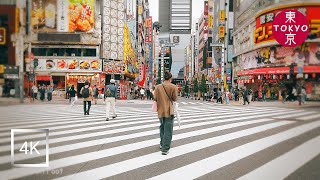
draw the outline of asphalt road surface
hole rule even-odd
[[[109,121],[105,121],[105,104],[93,105],[89,116],[84,116],[82,106],[78,104],[72,107],[64,104],[41,104],[15,105],[7,107],[0,107],[0,179],[145,179],[250,179],[254,180],[269,179],[320,179],[320,114],[318,109],[298,109],[275,107],[236,106],[217,105],[209,102],[197,101],[179,101],[179,112],[181,116],[181,127],[175,123],[172,147],[168,156],[161,155],[159,148],[159,121],[156,114],[151,111],[151,101],[137,101],[117,101],[117,111],[118,117]],[[48,129],[48,148],[46,144],[46,137],[44,132],[28,132],[10,131],[13,129]],[[43,164],[49,161],[49,167],[15,167],[21,164]],[[45,150],[49,152],[48,157]]]

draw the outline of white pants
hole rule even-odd
[[[76,99],[75,101],[75,97],[71,97],[71,106],[74,106]]]
[[[117,116],[116,115],[115,102],[115,98],[113,97],[107,97],[106,100],[106,118],[109,118],[110,116],[110,107],[111,105],[112,114],[113,112],[113,117]]]

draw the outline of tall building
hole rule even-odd
[[[159,3],[159,23],[161,24],[160,33],[159,37],[168,41],[176,44],[175,47],[172,47],[170,52],[172,57],[172,62],[171,71],[174,78],[178,78],[178,74],[180,70],[185,64],[184,60],[185,44],[189,44],[191,36],[192,16],[192,0],[160,0]]]
[[[159,1],[159,22],[162,26],[161,31],[164,32],[176,33],[177,34],[181,33],[186,34],[190,34],[191,32],[192,20],[192,0],[163,0]]]

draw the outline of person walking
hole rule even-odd
[[[220,88],[217,93],[217,99],[216,103],[217,103],[221,102],[222,104],[222,93]]]
[[[305,87],[302,87],[301,92],[301,101],[304,105],[306,100],[306,94],[307,96],[306,92]]]
[[[94,94],[93,98],[94,96],[94,103],[97,104],[97,100],[99,95],[99,93],[98,89],[96,85],[94,85],[94,89],[93,90]]]
[[[283,105],[284,104],[286,100],[286,90],[284,87],[281,92],[282,100]]]
[[[243,106],[244,104],[245,106],[247,101],[249,106],[250,103],[248,99],[248,89],[247,91],[246,87],[244,87],[244,94],[243,92],[244,103]]]
[[[262,93],[262,98],[265,103],[266,100],[266,90],[267,89],[263,88]]]
[[[115,85],[115,81],[116,80],[112,79],[110,81],[111,84],[106,86],[105,92],[104,92],[106,99],[106,121],[109,121],[110,115],[110,108],[111,108],[113,115],[112,117],[113,119],[117,117],[116,113],[116,109],[115,105],[117,92],[118,87]]]
[[[72,85],[69,91],[69,93],[71,101],[71,106],[74,106],[75,102],[76,98],[75,100],[76,93],[76,89],[75,91],[74,85]]]
[[[43,101],[44,101],[45,97],[45,93],[46,89],[45,90],[45,85],[42,85],[40,90],[39,88],[40,96],[40,100]]]
[[[141,88],[140,92],[141,98],[141,100],[144,100],[145,92],[144,88]]]
[[[247,100],[248,104],[250,104],[252,100],[252,98],[253,92],[251,88],[248,90],[248,97],[247,95],[248,99]]]
[[[146,92],[147,96],[147,100],[151,100],[151,92],[149,88],[147,88]]]
[[[38,91],[38,89],[36,85],[34,84],[32,87],[32,92],[33,100],[35,99],[39,99],[37,97]]]
[[[89,81],[85,81],[85,86],[81,88],[80,92],[81,96],[82,94],[83,100],[84,115],[89,115],[91,106],[91,103],[93,92],[92,88],[89,85]],[[87,105],[88,103],[88,107],[87,109]]]
[[[53,88],[50,84],[47,88],[47,97],[48,101],[51,101],[52,99]]]
[[[156,86],[154,94],[154,99],[157,103],[157,109],[158,117],[160,121],[160,149],[162,153],[162,155],[167,155],[169,152],[171,145],[173,129],[174,121],[174,108],[173,101],[177,101],[178,91],[177,87],[173,84],[171,83],[172,81],[172,74],[168,71],[166,71],[164,75],[164,79],[165,79],[163,83]]]
[[[242,88],[239,90],[239,101],[240,105],[244,104],[244,92]]]
[[[227,104],[229,104],[230,94],[229,90],[227,89],[225,93],[226,103]]]
[[[292,95],[293,101],[296,101],[297,99],[297,95],[298,95],[297,91],[295,87],[293,87],[292,91]]]

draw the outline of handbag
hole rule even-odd
[[[157,112],[157,102],[155,101],[153,101],[152,107],[152,111],[155,112]]]

